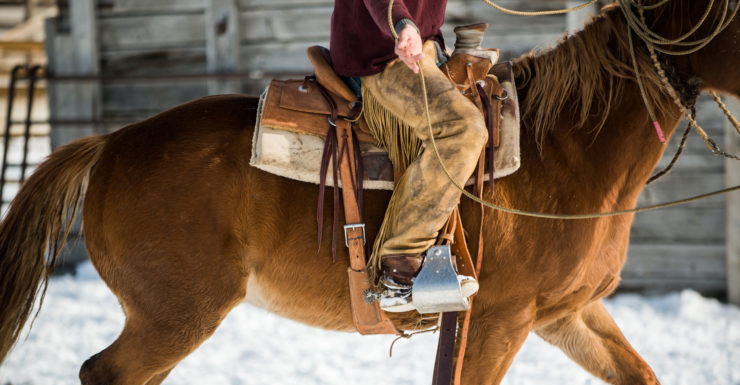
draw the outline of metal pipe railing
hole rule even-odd
[[[10,75],[9,88],[8,90],[5,128],[4,137],[4,148],[2,160],[2,165],[0,168],[0,203],[4,202],[3,195],[5,186],[8,163],[7,161],[10,144],[12,120],[12,111],[15,97],[16,85],[18,79],[21,72],[26,67],[22,65],[17,65],[12,68]]]
[[[29,69],[27,78],[29,82],[28,84],[27,103],[26,119],[24,123],[25,128],[24,133],[24,141],[21,165],[21,174],[19,184],[24,182],[28,165],[27,161],[29,141],[30,141],[30,133],[32,122],[32,115],[36,84],[39,73],[43,71],[43,67],[36,65]]]
[[[20,176],[19,183],[23,183],[25,179],[29,165],[28,160],[29,144],[32,136],[31,127],[40,122],[32,120],[35,94],[38,80],[43,78],[45,71],[44,67],[37,65],[31,67],[24,65],[16,65],[11,69],[7,98],[7,102],[3,149],[2,164],[0,167],[0,203],[4,202],[3,196],[5,189],[6,182],[8,181],[7,172],[10,165],[8,159],[10,148],[10,144],[12,137],[12,126],[22,124],[24,125],[21,161],[17,166],[20,166]],[[13,121],[13,109],[17,93],[19,80],[27,80],[28,84],[26,112],[24,122]]]

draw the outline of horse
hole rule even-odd
[[[354,332],[349,300],[346,250],[331,262],[331,236],[327,231],[317,252],[314,205],[319,187],[273,175],[248,166],[258,100],[251,96],[229,95],[200,98],[109,134],[80,139],[53,152],[20,189],[0,227],[0,362],[6,356],[43,293],[77,208],[81,203],[88,255],[99,274],[119,300],[127,320],[118,339],[82,364],[79,376],[82,384],[160,384],[175,365],[207,339],[231,309],[244,301],[318,328]],[[485,242],[479,292],[475,298],[461,380],[462,384],[499,385],[530,330],[557,347],[593,375],[611,384],[659,384],[651,368],[630,345],[600,300],[615,290],[626,255],[633,214],[582,220],[538,219],[481,208],[465,199],[460,206],[466,229],[476,229],[483,221]],[[641,96],[630,57],[627,23],[617,4],[608,5],[582,32],[566,37],[551,50],[529,53],[516,60],[514,67],[522,109],[521,169],[496,183],[493,203],[538,212],[567,214],[594,213],[631,208],[666,147],[657,138]],[[701,80],[700,87],[740,97],[740,72],[734,64],[740,60],[740,21],[735,19],[701,51],[662,60],[673,68],[672,81],[681,85]],[[708,0],[675,0],[645,13],[649,26],[663,36],[676,37],[690,30],[710,4]],[[681,113],[663,88],[644,45],[637,43],[634,50],[647,97],[668,137],[675,132]],[[368,239],[376,236],[390,192],[368,191],[365,198],[365,216]],[[425,325],[416,312],[390,315],[400,329],[411,330]],[[715,4],[707,20],[716,22],[722,10]],[[325,204],[324,226],[330,226],[331,205]],[[694,35],[706,36],[709,26],[701,26]],[[477,244],[478,233],[471,230],[469,244]]]

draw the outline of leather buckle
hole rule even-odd
[[[366,243],[365,224],[363,223],[359,223],[357,224],[349,224],[344,226],[345,243],[346,247],[350,248],[349,247],[349,241],[357,240],[358,239],[362,239],[364,246]],[[359,237],[357,237],[349,238],[348,235],[347,231],[350,230],[355,230],[357,229],[361,229],[363,234]]]

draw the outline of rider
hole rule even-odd
[[[335,0],[331,26],[331,59],[336,72],[349,79],[348,83],[361,93],[366,111],[365,116],[372,127],[368,104],[382,106],[385,122],[398,122],[396,130],[407,130],[423,147],[418,158],[409,164],[397,184],[370,261],[380,261],[382,268],[381,282],[384,286],[380,307],[387,311],[406,311],[414,309],[410,294],[414,278],[421,268],[424,252],[434,244],[439,231],[459,201],[461,193],[451,182],[439,165],[431,145],[419,77],[419,65],[423,69],[429,100],[429,112],[436,145],[442,162],[458,184],[465,183],[474,170],[487,138],[487,131],[481,114],[474,105],[462,95],[438,67],[446,60],[443,37],[440,31],[446,8],[446,0],[395,0],[392,9],[392,21],[399,40],[394,40],[388,20],[389,0]],[[470,277],[459,276],[464,296],[473,295],[479,285]],[[385,140],[386,145],[394,140]],[[386,148],[391,153],[396,149]]]

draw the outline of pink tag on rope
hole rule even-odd
[[[653,124],[656,130],[658,136],[661,143],[664,143],[666,140],[662,129],[658,121],[654,121]]]

